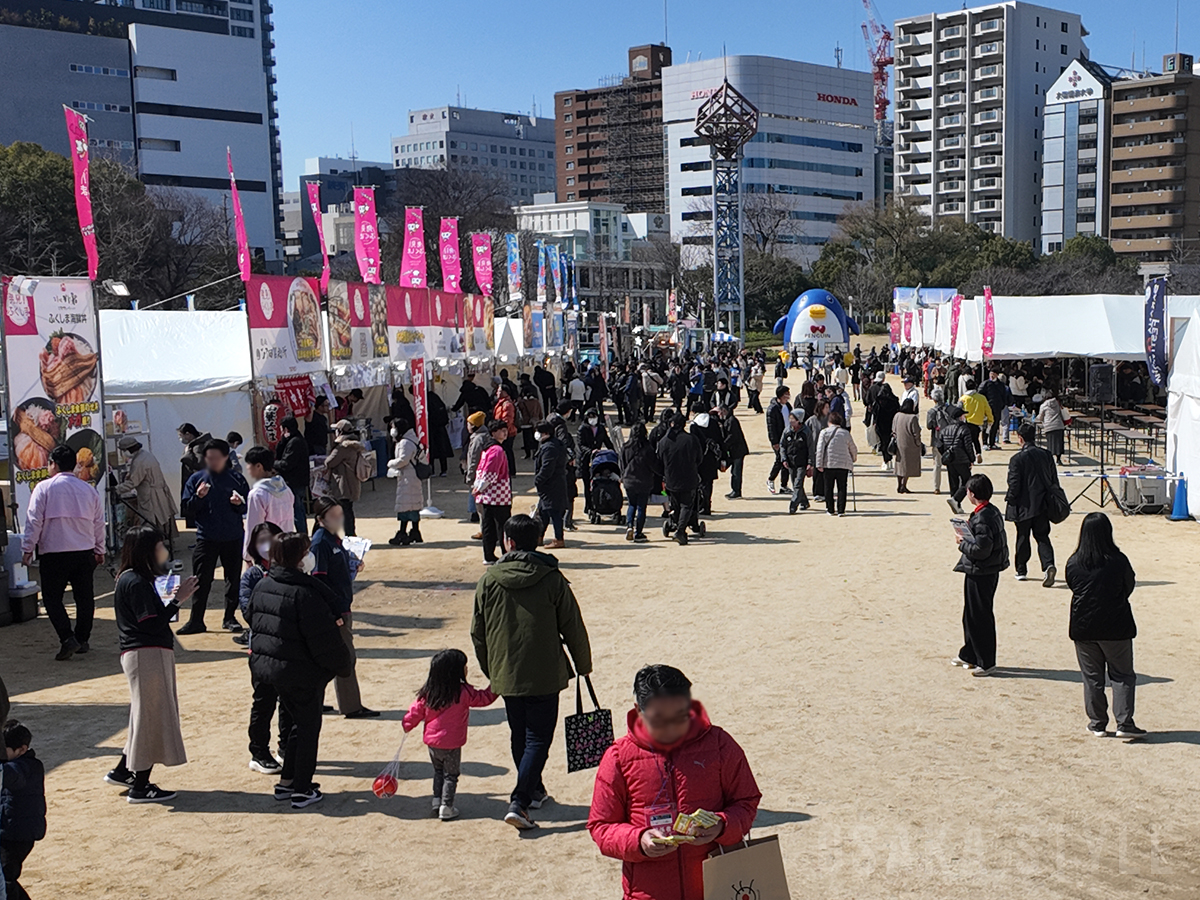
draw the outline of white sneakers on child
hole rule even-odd
[[[451,806],[441,805],[439,810],[438,817],[441,821],[449,821],[458,817],[460,813],[456,807]]]

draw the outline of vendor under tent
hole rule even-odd
[[[145,444],[159,461],[173,496],[180,497],[180,468],[178,461],[183,451],[175,431],[182,422],[191,422],[201,431],[223,438],[230,429],[241,433],[249,444],[254,434],[250,387],[252,377],[246,315],[242,312],[177,311],[104,309],[100,311],[101,353],[106,406],[145,403],[148,421],[140,424],[150,437]]]
[[[1144,299],[1142,295],[1105,295],[1096,294],[1041,297],[994,296],[995,340],[991,356],[995,360],[1071,357],[1087,357],[1118,361],[1140,361],[1145,359],[1144,332]],[[976,298],[979,310],[983,307],[983,298]]]

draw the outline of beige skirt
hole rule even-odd
[[[121,657],[122,668],[129,682],[131,701],[128,734],[125,749],[127,767],[134,772],[145,770],[155,765],[177,766],[187,762],[182,736],[177,695],[174,651],[162,648],[145,647],[124,652]]]

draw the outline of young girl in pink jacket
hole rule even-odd
[[[403,718],[403,729],[406,733],[424,722],[423,742],[427,745],[434,770],[432,810],[441,821],[449,821],[460,815],[454,803],[461,766],[462,747],[466,744],[470,708],[486,707],[494,703],[498,696],[488,688],[478,689],[467,683],[467,657],[461,650],[449,649],[437,653],[431,661],[429,677],[417,694],[417,698]]]

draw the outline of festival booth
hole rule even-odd
[[[1086,357],[1117,361],[1143,361],[1145,356],[1143,314],[1145,301],[1141,295],[1067,295],[1048,297],[992,296],[996,338],[989,359],[997,360]],[[974,302],[982,309],[984,301],[978,297]]]

